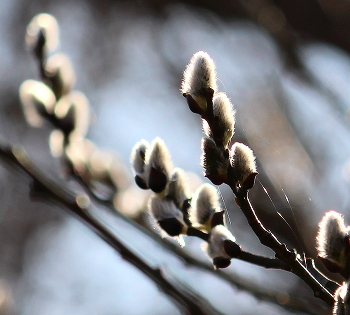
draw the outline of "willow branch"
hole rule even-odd
[[[159,235],[142,226],[120,212],[116,211],[112,201],[107,199],[102,198],[93,191],[90,186],[79,177],[73,173],[71,175],[81,184],[93,200],[109,209],[113,215],[116,215],[149,237],[171,253],[184,261],[189,266],[199,268],[216,276],[227,282],[234,287],[241,290],[246,291],[258,299],[268,301],[277,304],[281,307],[290,311],[297,312],[307,312],[310,314],[315,314],[305,302],[303,298],[290,298],[285,304],[280,305],[277,300],[277,293],[269,293],[265,290],[261,290],[254,285],[248,285],[245,280],[239,280],[240,276],[224,270],[214,270],[212,266],[195,258],[177,245],[172,242],[167,238],[160,238]],[[234,258],[268,269],[273,269],[291,271],[290,267],[280,259],[276,258],[261,256],[242,250],[240,255]],[[329,290],[333,292],[339,285],[327,278],[315,268],[314,276],[320,281],[323,280]],[[207,241],[208,234],[196,232],[192,227],[190,236],[195,236]]]
[[[53,200],[61,204],[72,214],[80,219],[93,230],[99,236],[122,256],[122,258],[132,264],[151,280],[182,309],[188,314],[222,314],[214,309],[209,303],[187,288],[180,290],[166,279],[159,268],[153,268],[133,252],[102,224],[92,216],[90,208],[89,198],[84,194],[76,195],[67,189],[59,185],[40,170],[30,159],[22,148],[18,147],[5,147],[0,144],[0,153],[2,157],[14,163],[29,175],[33,180],[35,192],[49,200]]]
[[[258,218],[248,198],[248,190],[237,190],[234,184],[233,185],[229,185],[236,196],[236,202],[244,214],[250,226],[259,239],[262,244],[270,248],[275,252],[276,256],[288,265],[293,273],[300,277],[313,291],[315,296],[321,299],[331,307],[334,303],[334,299],[332,293],[325,288],[308,270],[299,259],[295,250],[288,249],[286,245],[280,242],[272,232],[266,229]]]

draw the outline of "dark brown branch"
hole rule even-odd
[[[237,258],[246,262],[248,262],[267,269],[278,269],[287,271],[291,271],[289,266],[281,260],[277,258],[266,257],[264,256],[254,254],[250,252],[244,251],[242,250],[240,254]]]
[[[111,210],[113,214],[118,216],[136,228],[140,230],[146,235],[168,250],[173,254],[177,256],[190,266],[198,268],[214,274],[240,290],[247,291],[258,299],[268,301],[273,303],[277,302],[276,294],[266,292],[265,290],[260,290],[254,285],[248,286],[245,281],[239,281],[239,275],[234,275],[226,270],[215,270],[206,263],[194,258],[181,248],[167,239],[162,239],[156,234],[143,227],[121,213],[115,210],[114,206],[111,201],[101,198],[93,192],[90,188],[79,176],[72,174],[77,181],[85,188],[90,197],[98,203],[106,207]],[[280,260],[275,258],[260,256],[243,250],[242,253],[239,257],[234,258],[269,269],[278,269],[287,271],[291,271],[290,267]],[[306,312],[310,314],[314,314],[312,310],[301,301],[297,298],[289,298],[290,301],[280,306],[291,311]],[[314,267],[315,272],[312,273],[318,281],[319,280],[324,285],[333,293],[338,286],[338,284],[327,278]],[[208,235],[193,228],[186,234],[192,236],[196,236],[206,241],[208,240]]]
[[[315,296],[321,299],[329,305],[333,307],[334,301],[333,296],[307,269],[302,263],[298,257],[297,253],[293,250],[289,249],[286,245],[280,242],[271,231],[267,230],[260,221],[257,216],[248,198],[248,190],[237,190],[235,184],[229,184],[233,192],[236,196],[236,202],[246,217],[250,226],[259,239],[262,244],[272,249],[275,253],[277,258],[278,258],[288,265],[293,273],[300,277],[313,291]]]
[[[166,279],[159,268],[152,268],[144,261],[134,253],[102,224],[94,218],[89,209],[89,198],[85,195],[77,195],[62,187],[51,179],[32,163],[24,150],[19,147],[8,147],[0,146],[0,153],[2,157],[14,163],[29,175],[34,180],[34,189],[48,200],[53,200],[63,205],[70,213],[79,218],[90,227],[107,243],[111,246],[127,261],[136,267],[150,279],[181,308],[188,314],[221,314],[216,310],[207,302],[192,292],[185,292],[190,290],[181,288],[184,292],[181,291]]]
[[[80,205],[86,196],[81,194],[79,199],[63,186],[48,178],[39,168],[34,165],[21,148],[10,147],[0,143],[0,156],[6,162],[11,162],[22,169],[33,179],[37,194],[40,190],[44,189],[46,199],[50,197],[58,201],[67,207],[71,214],[78,217],[94,229],[96,233],[121,254],[123,258],[130,262],[138,268],[138,263],[142,267],[146,264],[136,256],[127,248],[110,232],[93,218],[85,208]],[[133,226],[177,256],[190,266],[202,269],[215,275],[226,281],[235,287],[241,290],[247,291],[258,299],[267,301],[278,304],[276,296],[276,293],[269,293],[253,284],[250,285],[238,275],[233,274],[227,270],[220,270],[214,271],[212,267],[208,264],[198,260],[187,253],[178,246],[164,239],[146,229],[113,209],[113,205],[108,201],[101,199],[90,191],[88,191],[91,197],[113,213]],[[160,287],[161,291],[165,287],[167,294],[175,299],[179,299],[182,306],[182,298],[195,308],[199,307],[192,301],[196,301],[206,310],[211,314],[215,314],[216,311],[210,312],[211,305],[207,305],[192,293],[182,294],[177,288],[172,285],[168,286],[168,282],[162,275],[160,270],[151,268],[147,265],[145,270],[141,270]],[[280,306],[291,311],[296,312],[308,313],[314,315],[318,314],[311,310],[309,306],[304,304],[303,299],[294,298],[290,298],[288,303]],[[259,264],[256,257],[249,253],[238,258],[252,263],[260,265],[265,268],[274,268],[271,263],[272,258],[268,258],[269,262],[269,267],[266,266],[266,262]],[[279,265],[276,258],[276,269],[285,269]],[[182,291],[190,291],[185,288],[181,287]],[[179,291],[180,295],[176,295]],[[206,314],[202,312],[200,314]]]

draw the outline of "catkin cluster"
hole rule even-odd
[[[51,15],[42,13],[34,17],[27,27],[26,38],[27,48],[34,56],[39,65],[41,81],[33,80],[27,80],[22,83],[19,89],[20,98],[26,120],[32,127],[40,127],[46,124],[50,125],[54,128],[50,135],[50,146],[52,154],[56,157],[62,157],[66,164],[68,173],[75,173],[87,184],[104,198],[114,198],[116,192],[128,185],[127,173],[119,157],[114,154],[100,150],[89,140],[85,138],[91,119],[91,109],[88,100],[82,92],[73,89],[75,82],[75,73],[69,58],[65,54],[55,52],[59,42],[59,28],[56,19]]]
[[[318,256],[328,270],[333,273],[339,273],[345,280],[343,283],[335,293],[335,302],[333,310],[333,315],[350,314],[350,293],[349,289],[350,281],[350,226],[346,226],[342,215],[335,211],[328,211],[323,217],[319,225],[319,230],[316,239]]]
[[[207,53],[200,51],[193,55],[184,73],[181,90],[187,101],[190,110],[195,113],[201,115],[203,128],[205,136],[202,140],[201,146],[202,150],[201,163],[204,172],[204,176],[211,180],[213,184],[218,185],[225,183],[237,189],[249,189],[253,186],[255,177],[257,174],[255,160],[252,150],[247,146],[241,143],[236,142],[230,145],[234,133],[235,117],[235,112],[229,99],[225,93],[218,92],[215,65],[213,61]]]
[[[131,162],[135,175],[135,181],[140,188],[153,190],[154,194],[150,198],[148,204],[148,209],[151,216],[162,232],[167,235],[172,237],[176,237],[180,244],[184,246],[183,235],[195,236],[199,237],[205,241],[203,248],[207,255],[212,261],[215,268],[224,268],[230,265],[231,257],[238,257],[240,250],[240,246],[236,243],[235,238],[225,226],[224,217],[224,213],[219,202],[219,196],[216,188],[209,184],[203,184],[192,194],[188,187],[187,177],[184,171],[179,168],[173,168],[169,152],[164,143],[160,138],[156,138],[151,144],[144,140],[137,143],[134,147],[131,154]]]

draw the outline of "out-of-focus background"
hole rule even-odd
[[[235,106],[237,122],[235,140],[249,144],[257,156],[259,177],[250,197],[263,223],[289,245],[311,257],[315,256],[315,238],[318,223],[326,211],[332,209],[341,212],[349,224],[350,180],[350,128],[348,112],[350,104],[350,2],[342,0],[275,1],[271,0],[237,1],[184,0],[180,1],[128,1],[2,0],[0,4],[0,132],[2,141],[22,144],[36,163],[47,173],[58,177],[62,176],[61,163],[51,156],[48,145],[49,127],[36,129],[26,125],[19,101],[18,88],[25,79],[39,79],[37,65],[24,46],[25,28],[35,14],[45,12],[54,15],[60,26],[60,50],[71,58],[77,77],[75,88],[85,93],[94,112],[94,118],[87,137],[99,147],[117,152],[128,170],[129,156],[133,145],[142,138],[151,141],[158,136],[164,139],[175,165],[195,174],[204,181],[199,163],[201,131],[200,118],[189,111],[179,90],[183,70],[194,52],[201,50],[207,51],[216,63],[220,90],[226,92]],[[57,205],[38,202],[29,198],[29,180],[15,169],[0,163],[0,313],[24,315],[96,314],[107,315],[180,314],[179,309],[142,274],[130,265],[83,224],[68,215]],[[265,314],[327,314],[331,311],[323,302],[315,299],[310,289],[296,277],[285,272],[267,270],[239,261],[233,261],[227,271],[252,287],[270,292],[276,299],[264,300],[207,273],[188,266],[123,221],[109,223],[125,242],[152,265],[161,267],[165,274],[191,287],[224,314],[253,314],[258,311]],[[221,187],[223,205],[229,209],[230,228],[244,249],[271,256],[271,251],[262,247],[247,226],[244,218],[235,205],[232,196],[225,187]],[[147,218],[139,214],[145,196],[136,193],[119,207],[129,215]],[[209,262],[200,248],[200,240],[186,238],[186,249],[201,260]],[[295,298],[303,311],[286,307]]]

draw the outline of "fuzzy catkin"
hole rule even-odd
[[[233,174],[238,184],[242,184],[248,176],[252,174],[252,173],[256,173],[256,168],[255,157],[252,150],[247,146],[239,142],[235,142],[232,146],[230,150],[230,162],[233,172]]]
[[[76,140],[72,138],[83,138],[87,134],[90,122],[91,112],[89,102],[85,95],[79,91],[73,91],[60,98],[55,107],[55,115],[60,121],[62,125],[61,130],[69,132],[71,140]],[[68,128],[68,130],[64,129]]]
[[[219,200],[219,196],[216,188],[212,185],[207,183],[202,185],[197,189],[192,197],[191,205],[190,220],[194,225],[206,225],[208,221],[212,216],[216,212],[221,210]]]
[[[40,32],[44,33],[45,39],[44,48],[46,52],[51,52],[57,48],[59,43],[59,27],[56,19],[51,14],[42,13],[37,15],[32,19],[27,28],[26,37],[26,44],[29,50],[34,49],[38,42]]]
[[[212,137],[215,139],[221,139],[223,147],[226,148],[234,133],[235,117],[235,112],[231,103],[229,99],[225,93],[219,93],[213,96],[213,113],[216,125],[213,131],[209,128],[210,132],[206,135]]]
[[[19,89],[19,93],[21,102],[23,107],[23,111],[26,119],[29,124],[34,127],[40,127],[44,123],[43,116],[48,114],[52,116],[56,102],[56,98],[53,92],[48,86],[41,82],[34,80],[25,80],[21,85]]]
[[[334,298],[334,304],[332,312],[332,315],[342,315],[349,314],[349,297],[350,299],[349,292],[349,284],[345,282],[335,291]]]
[[[164,199],[159,197],[155,195],[154,195],[149,199],[148,206],[149,212],[153,218],[157,221],[161,221],[165,219],[174,218],[176,218],[182,221],[183,216],[181,211],[178,209],[173,201]]]
[[[201,161],[201,165],[204,172],[204,176],[217,175],[221,176],[225,176],[227,171],[228,165],[227,161],[221,148],[217,147],[214,140],[208,137],[203,137],[201,145],[202,150]]]
[[[344,223],[342,215],[335,211],[328,211],[324,216],[319,224],[319,230],[316,238],[318,255],[321,257],[336,263],[337,264],[342,267],[344,267],[346,263],[345,251],[346,249],[344,240],[347,235],[349,235],[349,232]]]
[[[188,185],[187,178],[185,172],[181,169],[179,168],[175,168],[171,176],[168,187],[167,198],[171,199],[175,202],[176,206],[180,209],[182,209],[184,201],[190,198],[190,193]]]
[[[146,150],[150,147],[149,143],[145,140],[141,140],[140,142],[136,143],[136,144],[133,148],[131,153],[130,162],[132,166],[135,173],[138,174],[143,174],[145,170],[145,162]]]
[[[148,171],[153,168],[162,172],[166,177],[169,180],[173,168],[170,153],[165,145],[164,141],[161,138],[157,137],[152,142],[149,149],[146,151],[145,164]]]
[[[193,55],[191,59],[184,72],[184,75],[181,87],[181,92],[184,94],[190,94],[204,110],[206,106],[205,100],[200,99],[205,97],[205,90],[212,89],[215,93],[217,90],[217,81],[216,74],[215,65],[213,61],[209,55],[206,52],[200,51]]]
[[[211,231],[209,241],[208,243],[203,245],[205,251],[210,258],[222,257],[225,258],[232,258],[225,252],[224,247],[224,241],[227,240],[234,242],[235,242],[235,238],[232,234],[225,226],[221,225],[216,225]]]

